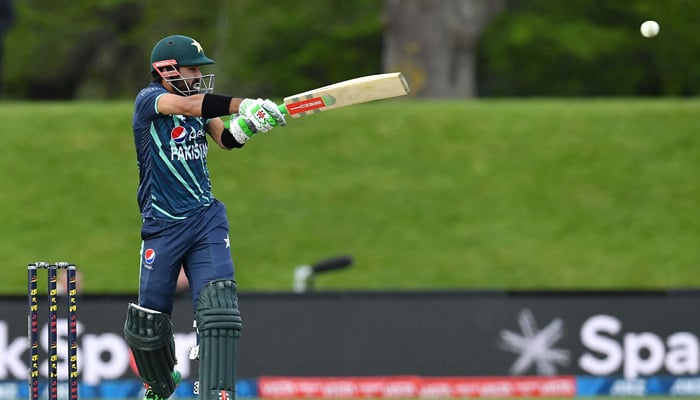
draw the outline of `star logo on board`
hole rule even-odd
[[[558,318],[553,320],[542,329],[538,330],[537,323],[530,309],[523,309],[518,316],[518,322],[521,333],[505,330],[500,332],[502,349],[516,354],[518,357],[510,369],[510,373],[516,375],[524,375],[533,365],[539,375],[552,376],[557,375],[557,366],[567,366],[571,358],[568,350],[555,348],[555,344],[564,336],[563,321]]]
[[[230,248],[230,241],[228,233],[224,239],[225,245],[226,243],[226,248]]]
[[[193,40],[191,44],[191,45],[196,47],[198,52],[201,53],[203,52],[203,49],[200,43],[195,40]]]

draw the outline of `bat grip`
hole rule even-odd
[[[284,115],[289,115],[289,112],[285,104],[279,104],[278,107],[279,111]]]

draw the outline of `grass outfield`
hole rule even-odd
[[[224,152],[212,145],[208,157],[215,195],[227,204],[231,225],[232,249],[242,290],[291,290],[293,267],[344,252],[355,256],[354,268],[320,278],[316,285],[322,289],[429,289],[476,288],[543,289],[700,287],[700,121],[700,100],[530,100],[430,101],[388,101],[355,106],[289,122],[288,126],[254,138],[242,151]],[[0,215],[1,293],[26,293],[26,263],[37,260],[77,262],[85,277],[85,292],[135,292],[138,277],[139,217],[136,202],[137,172],[133,147],[130,102],[70,103],[1,103],[0,116],[6,128],[0,158],[3,175]]]

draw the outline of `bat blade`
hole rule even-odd
[[[409,93],[410,89],[406,80],[400,72],[382,74],[366,76],[345,81],[311,90],[291,96],[286,97],[283,104],[279,105],[280,111],[295,118],[346,106],[405,95]]]

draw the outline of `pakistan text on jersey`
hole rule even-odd
[[[188,160],[198,160],[206,157],[208,153],[208,145],[206,142],[193,145],[171,145],[171,155],[170,157],[172,161],[179,160],[177,161]]]

